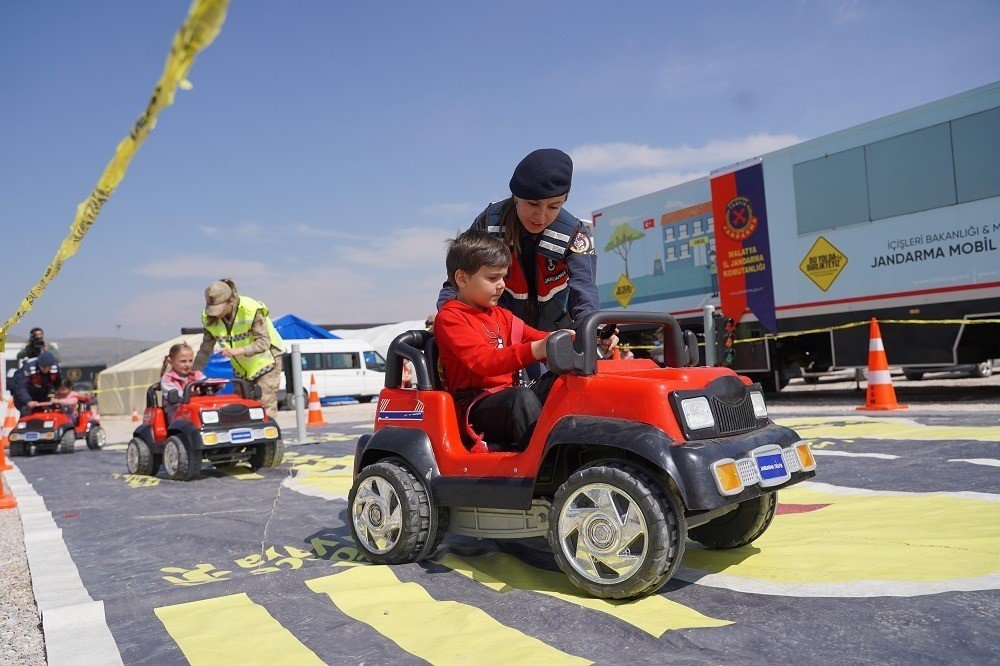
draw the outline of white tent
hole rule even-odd
[[[388,348],[393,339],[401,333],[411,330],[424,330],[425,320],[411,320],[392,324],[388,324],[365,329],[335,329],[330,332],[344,339],[362,340],[372,345],[382,356],[386,358]]]
[[[130,414],[133,407],[141,413],[145,406],[145,397],[147,388],[159,380],[163,360],[172,345],[185,341],[196,350],[201,341],[201,334],[179,336],[153,347],[104,370],[98,375],[98,399],[101,412],[107,414]]]

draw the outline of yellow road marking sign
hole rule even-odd
[[[588,664],[587,660],[563,652],[515,629],[501,623],[479,608],[455,601],[438,601],[416,582],[402,583],[387,566],[356,566],[337,574],[306,581],[307,586],[316,593],[326,594],[343,613],[370,626],[409,653],[433,663],[482,663],[541,664]]]
[[[727,626],[731,622],[708,617],[688,607],[656,594],[634,600],[624,601],[595,598],[576,588],[564,574],[533,567],[512,556],[502,553],[494,553],[478,556],[460,556],[449,553],[440,559],[440,563],[469,578],[499,592],[505,592],[513,589],[537,592],[585,608],[605,613],[636,627],[656,637],[660,637],[668,630]]]
[[[255,603],[245,594],[236,594],[187,603],[156,608],[155,613],[191,664],[324,664],[322,660],[276,620],[264,607]]]
[[[636,288],[634,284],[627,275],[621,274],[613,288],[613,294],[615,298],[623,308],[628,306],[634,296]]]
[[[847,265],[849,258],[825,238],[820,236],[815,242],[805,256],[799,266],[800,270],[815,284],[823,291],[827,291]]]

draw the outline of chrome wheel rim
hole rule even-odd
[[[176,442],[170,441],[165,447],[163,455],[163,463],[166,470],[170,475],[174,475],[177,470],[179,462],[179,454]]]
[[[589,581],[608,585],[620,583],[634,574],[644,562],[649,546],[648,531],[645,519],[635,500],[622,490],[608,484],[597,483],[586,485],[575,491],[561,508],[558,520],[558,536],[563,555],[574,570]]]
[[[402,526],[400,501],[391,484],[385,479],[379,476],[372,476],[363,480],[356,494],[352,507],[352,518],[357,536],[366,550],[379,555],[387,553],[393,549],[399,540]]]
[[[133,441],[127,446],[126,457],[127,468],[129,472],[134,474],[138,468],[139,456],[138,447]]]
[[[103,429],[99,429],[95,438],[96,443],[98,448],[102,448],[106,443],[107,436]]]

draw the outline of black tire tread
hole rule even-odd
[[[200,469],[200,456],[197,461],[193,459],[189,450],[185,442],[179,437],[175,435],[168,438],[168,445],[171,439],[176,440],[179,444],[178,466],[175,474],[171,475],[170,479],[188,482],[192,480],[198,475]]]
[[[284,445],[283,440],[280,439],[260,445],[257,445],[251,453],[250,460],[250,464],[254,471],[264,468],[274,468],[280,466],[283,460],[284,452]]]
[[[690,538],[708,548],[719,549],[731,549],[748,545],[761,536],[769,526],[775,514],[777,503],[776,493],[771,492],[741,503],[737,509],[689,531]]]
[[[432,505],[425,486],[410,470],[402,460],[397,458],[387,458],[365,468],[361,472],[359,478],[368,470],[377,470],[382,478],[395,480],[404,492],[399,492],[400,488],[395,488],[403,509],[403,526],[399,540],[394,548],[387,553],[381,555],[367,552],[355,531],[352,512],[355,497],[360,483],[356,480],[349,495],[348,510],[348,521],[352,535],[359,549],[369,561],[378,564],[400,564],[418,562],[429,556],[428,543],[433,538],[430,531]],[[439,526],[443,521],[438,520]]]
[[[86,439],[86,443],[89,449],[94,450],[99,450],[103,447],[96,442],[96,436],[98,432],[103,432],[103,428],[100,426],[94,426],[87,434]]]
[[[60,438],[60,439],[57,451],[61,454],[75,453],[75,444],[76,436],[74,431],[70,428],[65,431]]]
[[[138,461],[136,471],[130,471],[130,473],[140,475],[155,476],[159,469],[160,463],[153,454],[149,446],[143,439],[136,437],[130,441],[129,446],[135,443],[138,449]]]
[[[686,533],[686,522],[683,509],[678,498],[668,492],[647,473],[638,467],[626,463],[611,461],[601,461],[576,471],[559,488],[550,508],[548,539],[558,566],[575,584],[594,596],[602,598],[623,599],[640,596],[657,590],[674,575],[683,557]],[[613,585],[598,585],[576,574],[564,557],[557,537],[559,509],[568,495],[570,485],[589,477],[595,477],[590,482],[613,482],[624,490],[637,491],[638,500],[645,502],[653,514],[653,524],[646,524],[650,534],[666,534],[666,539],[649,539],[651,548],[655,546],[650,562],[641,576]]]

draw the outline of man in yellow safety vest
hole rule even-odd
[[[263,404],[267,412],[274,417],[277,413],[277,396],[282,368],[281,363],[282,341],[269,316],[269,311],[263,303],[239,294],[231,277],[209,284],[205,291],[206,306],[202,314],[204,336],[194,362],[194,369],[204,369],[217,343],[221,348],[221,354],[229,358],[235,375],[261,387]]]

